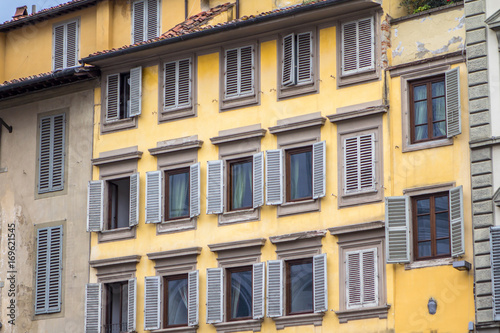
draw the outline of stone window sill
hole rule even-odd
[[[411,144],[406,144],[403,148],[403,152],[409,152],[421,150],[426,149],[448,146],[453,144],[453,139],[451,138],[443,138],[445,139],[433,140],[419,143]]]
[[[114,121],[104,122],[102,123],[101,128],[101,132],[104,133],[109,133],[113,132],[137,127],[137,116],[133,116],[135,117],[126,118]]]
[[[322,324],[324,313],[311,313],[309,314],[291,315],[273,318],[275,322],[277,331],[286,328],[284,327],[301,326],[308,325],[321,326]]]
[[[121,240],[132,239],[136,237],[136,228],[134,227],[124,227],[126,228],[121,228],[110,230],[105,230],[101,232],[98,233],[98,241],[99,243],[112,241],[117,241]]]
[[[278,100],[279,99],[284,99],[286,98],[298,96],[306,94],[317,93],[318,91],[317,84],[314,82],[306,82],[308,83],[294,85],[292,86],[281,86],[279,90]]]
[[[448,258],[444,258],[425,260],[414,261],[405,265],[405,270],[409,270],[423,268],[440,266],[453,265],[453,264],[454,259],[450,257]]]
[[[183,118],[191,117],[196,116],[196,112],[194,107],[188,107],[190,108],[185,108],[173,109],[163,110],[159,115],[159,120],[160,124],[162,122],[176,120]]]
[[[310,199],[306,200],[293,202],[287,202],[283,204],[278,206],[278,217],[296,214],[311,212],[320,211],[320,199]]]
[[[246,222],[260,220],[259,208],[255,209],[251,209],[247,209],[235,211],[225,212],[219,215],[219,225],[231,224],[236,223]]]
[[[350,85],[357,84],[379,79],[379,76],[376,70],[368,70],[360,72],[349,74],[342,74],[337,82],[338,82],[338,87],[348,86]]]
[[[260,319],[248,319],[250,320],[233,321],[213,324],[217,331],[217,333],[226,333],[243,331],[247,331],[260,332],[261,328],[262,320]]]
[[[157,234],[170,233],[179,232],[196,229],[196,223],[197,219],[196,217],[192,218],[187,217],[187,218],[176,219],[176,220],[165,221],[161,223],[157,223]]]
[[[340,323],[346,323],[350,320],[357,320],[362,319],[373,318],[386,319],[389,310],[391,306],[389,305],[385,305],[383,306],[379,306],[375,307],[354,309],[337,311],[335,312],[337,315]]]
[[[198,327],[199,326],[184,326],[186,327],[181,327],[167,328],[150,331],[153,333],[195,333]]]

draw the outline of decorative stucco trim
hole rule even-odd
[[[136,267],[137,263],[139,263],[141,259],[141,255],[131,255],[133,256],[128,256],[105,259],[95,260],[89,261],[90,266],[98,270],[96,274],[99,283],[109,283],[128,280],[135,277]]]
[[[379,105],[381,106],[370,107],[362,109],[330,115],[327,116],[330,122],[334,123],[346,120],[351,120],[356,118],[387,113],[389,106],[387,105]]]
[[[198,255],[201,253],[202,248],[200,247],[192,247],[190,248],[178,249],[174,250],[149,253],[147,255],[149,260],[160,260],[183,257],[185,256]]]
[[[93,260],[89,261],[90,266],[97,269],[104,267],[112,266],[116,265],[135,264],[139,263],[141,259],[141,255],[132,255],[130,256],[118,257],[106,259]]]
[[[445,191],[447,191],[456,186],[454,182],[449,182],[447,183],[435,184],[426,186],[404,189],[403,192],[404,195],[415,196],[419,195],[435,193]]]
[[[339,320],[339,323],[346,323],[350,320],[355,320],[371,318],[387,319],[387,315],[391,305],[384,305],[386,306],[381,306],[369,308],[363,308],[351,310],[339,311],[335,311]]]
[[[261,252],[261,247],[265,244],[266,240],[265,238],[254,239],[241,241],[230,242],[208,245],[212,252],[217,252],[217,260],[220,267],[235,267],[251,265],[260,262]]]
[[[409,270],[423,268],[432,267],[443,266],[452,265],[454,260],[455,259],[450,257],[448,258],[434,259],[428,260],[414,261],[405,265],[405,270]]]
[[[196,333],[198,326],[194,326],[192,327],[180,327],[168,328],[156,330],[153,330],[150,332],[155,333]]]
[[[457,51],[437,56],[406,63],[389,67],[388,69],[390,72],[391,78],[414,73],[418,73],[424,70],[427,70],[442,66],[448,66],[459,63],[466,62],[466,50]]]
[[[112,163],[121,162],[132,160],[137,160],[141,158],[144,152],[140,151],[137,151],[137,147],[131,147],[136,149],[134,151],[130,151],[121,153],[122,149],[114,151],[107,152],[108,156],[102,156],[98,158],[92,159],[93,165],[98,167]]]
[[[292,242],[303,239],[317,238],[324,237],[326,234],[326,230],[315,230],[313,231],[308,231],[288,234],[277,236],[276,236],[269,237],[271,243],[276,244],[288,242]]]
[[[317,126],[323,126],[327,118],[321,116],[321,112],[317,112],[311,114],[279,120],[276,126],[269,127],[269,132],[272,134],[276,134],[305,128]]]
[[[251,320],[246,320],[226,322],[219,323],[213,324],[218,333],[226,333],[243,331],[247,331],[260,332],[263,319],[249,319]]]
[[[500,144],[500,137],[496,136],[483,140],[479,140],[471,141],[469,144],[471,149],[483,148],[485,147],[494,146]]]
[[[230,143],[235,141],[256,138],[264,137],[267,131],[266,129],[255,129],[257,130],[252,130],[248,131],[225,135],[220,135],[216,137],[210,138],[212,144],[217,145],[226,143]]]
[[[155,262],[156,275],[163,276],[181,274],[185,274],[196,269],[197,261],[197,256],[201,253],[202,247],[189,247],[191,248],[178,249],[174,250],[150,253],[147,253],[148,259],[156,261]]]
[[[244,248],[253,247],[259,246],[260,247],[264,245],[267,239],[263,238],[257,238],[257,239],[229,242],[221,243],[208,245],[208,246],[212,252],[232,251],[236,249],[240,249]]]
[[[100,243],[127,239],[132,239],[136,237],[136,227],[134,226],[132,227],[127,227],[107,230],[103,230],[100,232],[98,232],[98,242]]]
[[[201,148],[203,144],[203,140],[196,140],[173,143],[175,142],[168,143],[175,140],[170,140],[166,142],[166,145],[162,145],[157,147],[148,149],[148,150],[152,156],[156,156],[185,150],[193,149],[197,149]]]
[[[291,315],[274,318],[273,319],[276,325],[276,330],[281,330],[286,327],[297,326],[311,325],[318,326],[322,326],[322,324],[324,313],[323,312],[319,313],[315,313],[295,315]]]
[[[329,231],[331,235],[336,235],[334,236],[357,232],[361,232],[378,229],[385,228],[385,222],[383,221],[372,221],[370,222],[359,223],[355,224],[342,226],[329,228],[328,231]]]

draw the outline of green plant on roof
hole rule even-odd
[[[401,0],[400,5],[406,9],[408,14],[413,14],[422,12],[430,9],[447,5],[453,4],[455,0]]]

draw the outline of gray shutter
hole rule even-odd
[[[279,205],[283,203],[283,150],[279,149],[275,150],[267,150],[266,153],[266,203],[268,205]]]
[[[208,161],[207,164],[207,214],[221,214],[223,211],[223,170],[223,160],[217,160],[215,161]]]
[[[106,101],[106,121],[111,121],[119,119],[119,113],[120,91],[120,74],[112,74],[107,76]]]
[[[200,215],[200,164],[199,162],[190,166],[190,218]]]
[[[355,308],[361,306],[362,292],[362,285],[361,266],[360,251],[352,251],[346,253],[346,305],[347,309]]]
[[[160,293],[161,287],[160,289],[161,280],[161,276],[154,276],[152,277],[145,277],[144,304],[144,330],[152,330],[160,328],[160,299],[161,301]]]
[[[495,226],[490,228],[491,263],[492,285],[493,310],[494,320],[499,322],[500,318],[500,226]]]
[[[147,0],[147,39],[155,38],[159,36],[159,27],[160,23],[159,14],[159,0]]]
[[[199,274],[198,270],[188,273],[188,326],[197,326],[199,322]]]
[[[284,289],[283,280],[283,260],[268,260],[267,279],[267,317],[273,318],[274,317],[279,317],[283,316],[283,287]]]
[[[297,84],[311,82],[313,78],[312,65],[313,54],[312,43],[312,32],[305,32],[297,35]]]
[[[457,135],[461,134],[461,114],[460,91],[460,77],[459,68],[457,67],[446,72],[445,75],[446,99],[446,111],[447,137],[450,138]]]
[[[101,321],[102,299],[102,284],[98,283],[91,283],[86,285],[85,292],[85,324],[84,333],[101,333]]]
[[[342,24],[342,75],[351,74],[366,70],[370,70],[374,69],[374,30],[373,17],[347,22]]]
[[[386,253],[387,263],[407,263],[410,261],[409,232],[409,219],[410,221],[409,210],[410,205],[408,196],[401,196],[397,197],[386,197],[385,202],[385,220]]]
[[[56,191],[64,189],[64,179],[65,141],[65,126],[66,122],[65,118],[65,114],[59,114],[61,115],[52,116],[53,123],[52,144],[51,149],[52,153],[51,162],[51,182],[50,187],[51,191]]]
[[[343,151],[344,159],[344,193],[358,192],[359,188],[359,137],[352,137],[344,139]]]
[[[64,56],[65,34],[65,25],[61,25],[53,27],[53,70],[64,68]]]
[[[35,287],[35,314],[42,314],[47,312],[47,295],[48,277],[49,255],[49,228],[42,229],[38,229],[37,234],[37,249]]]
[[[162,171],[152,171],[146,173],[146,208],[145,206],[146,214],[146,219],[145,223],[162,223]]]
[[[67,43],[66,48],[66,67],[76,66],[78,61],[78,21],[74,21],[67,24],[67,30],[66,39]]]
[[[223,270],[220,268],[208,268],[207,271],[207,323],[209,324],[218,323],[223,321]]]
[[[176,108],[178,104],[177,93],[178,84],[177,80],[178,76],[178,64],[177,60],[172,62],[164,63],[164,108],[169,109]]]
[[[450,225],[451,249],[451,253],[453,257],[457,257],[465,253],[464,244],[464,230],[463,197],[463,186],[460,186],[450,189],[449,194],[450,216]]]
[[[35,314],[54,313],[61,311],[61,284],[62,262],[62,226],[57,226],[48,228],[38,229],[37,234],[37,250],[35,288]]]
[[[358,39],[357,37],[358,45],[358,71],[374,69],[374,31],[373,17],[369,17],[364,19],[358,20]]]
[[[93,231],[98,232],[103,229],[103,219],[104,191],[104,181],[97,180],[95,181],[89,181],[88,186],[88,196],[87,219],[87,231],[91,232]]]
[[[192,76],[192,63],[190,58],[187,59],[180,60],[176,63],[178,63],[178,70],[177,107],[187,107],[191,106]]]
[[[356,21],[343,23],[341,27],[342,31],[342,48],[341,52],[342,58],[342,75],[356,72],[357,68],[357,60],[358,56],[357,43],[357,25]]]
[[[313,199],[317,199],[325,196],[326,192],[326,141],[322,141],[317,143],[313,144],[312,152],[313,172],[312,176],[313,184]]]
[[[38,178],[38,193],[44,193],[50,191],[51,177],[52,174],[51,169],[52,160],[51,156],[52,140],[52,116],[40,118],[39,130],[40,134],[39,143],[39,155]]]
[[[130,117],[137,116],[141,114],[141,110],[142,100],[141,102],[142,94],[142,67],[138,67],[130,69],[130,105],[131,103],[130,110]]]
[[[283,37],[282,46],[282,85],[285,86],[295,85],[295,66],[296,68],[295,61],[296,58],[295,53],[295,43],[294,41],[295,37],[293,33]]]
[[[254,50],[253,46],[247,46],[239,49],[240,51],[240,88],[239,95],[247,95],[254,94],[254,61]]]
[[[140,177],[139,173],[135,173],[130,176],[130,190],[129,213],[129,226],[134,226],[138,224],[139,220],[139,197],[140,181]]]
[[[321,254],[313,256],[313,291],[314,311],[315,313],[322,312],[326,312],[328,309],[328,299],[327,276],[327,258],[326,254]]]
[[[259,263],[254,263],[252,273],[253,274],[252,293],[253,319],[261,319],[264,317],[265,297],[265,262]]]
[[[361,259],[362,267],[361,271],[362,281],[362,300],[363,306],[376,306],[378,303],[378,285],[377,252],[377,248],[372,248],[374,249],[363,250],[361,254]]]
[[[253,155],[253,208],[258,208],[264,204],[264,155],[263,151]]]
[[[374,170],[375,166],[374,137],[374,133],[371,134],[358,136],[345,139],[343,148],[344,150],[344,192],[347,193],[357,192],[365,190],[371,190],[375,188],[375,174]]]
[[[239,89],[239,72],[240,62],[239,53],[239,49],[230,49],[225,51],[225,70],[224,74],[225,78],[225,98],[235,97],[238,96]]]
[[[128,298],[127,321],[127,332],[136,332],[136,318],[137,296],[137,278],[133,278],[128,280]]]
[[[132,44],[138,43],[145,40],[145,1],[136,1],[131,5],[133,6],[132,13]]]

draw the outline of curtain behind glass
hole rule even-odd
[[[252,162],[248,161],[243,163],[235,163],[231,165],[232,171],[232,209],[236,209],[252,207]]]
[[[427,86],[425,85],[414,87],[413,92],[414,103],[415,139],[416,141],[428,138],[427,113]]]
[[[181,279],[177,280],[172,280],[168,281],[168,326],[177,325],[183,325],[187,324],[188,320],[187,308],[188,296],[188,284],[187,279]]]
[[[231,318],[237,318],[252,317],[252,271],[244,271],[240,272],[231,272]]]
[[[185,216],[189,216],[189,172],[185,172],[183,173],[173,174],[169,175],[169,214],[168,219],[176,218]]]
[[[302,264],[298,264],[290,265],[290,297],[291,297],[290,304],[290,309],[291,313],[309,312],[313,310],[313,270],[312,263],[306,263]]]
[[[290,199],[293,200],[310,197],[312,196],[312,152],[309,151],[290,155]]]

